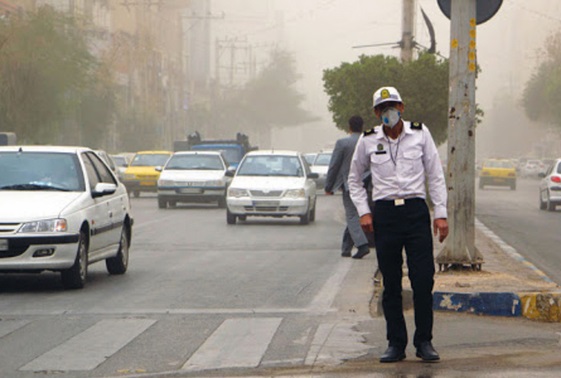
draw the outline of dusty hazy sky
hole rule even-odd
[[[399,49],[390,47],[363,48],[357,49],[352,46],[376,43],[396,42],[401,39],[402,2],[397,0],[212,0],[212,13],[224,12],[224,19],[212,23],[214,38],[235,37],[245,40],[263,54],[273,45],[278,44],[294,54],[302,79],[297,88],[307,96],[306,107],[332,125],[331,116],[327,110],[327,97],[323,90],[322,73],[323,69],[336,67],[342,63],[355,61],[362,54],[372,55],[379,54],[399,56]],[[491,129],[486,123],[492,118],[494,102],[506,95],[516,99],[520,97],[522,88],[538,63],[537,50],[542,47],[545,39],[553,30],[561,29],[561,0],[505,0],[497,14],[492,19],[477,27],[477,53],[482,72],[477,81],[476,100],[487,115],[478,132],[478,139],[486,137],[486,128]],[[430,44],[428,31],[424,24],[420,11],[421,6],[433,23],[436,31],[437,49],[444,57],[449,55],[450,22],[441,12],[436,0],[416,0],[416,42],[426,46]],[[326,133],[326,138],[332,138],[334,134]]]

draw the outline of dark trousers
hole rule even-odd
[[[430,215],[426,202],[422,198],[406,199],[404,204],[397,207],[393,201],[376,201],[375,206],[372,210],[377,259],[383,278],[383,293],[382,302],[387,328],[387,338],[389,345],[405,349],[408,339],[406,325],[403,314],[402,297],[402,275],[403,257],[402,252],[405,247],[409,277],[413,293],[414,313],[416,330],[414,335],[413,344],[418,347],[422,341],[432,341],[433,315],[433,302],[432,291],[434,284],[435,267],[433,253],[433,244]]]

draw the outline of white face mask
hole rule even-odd
[[[399,121],[401,117],[401,113],[395,108],[393,107],[389,107],[381,114],[380,118],[383,124],[391,128],[393,128]]]

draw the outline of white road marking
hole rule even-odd
[[[143,319],[112,319],[100,321],[85,331],[77,335],[55,348],[47,352],[23,366],[20,370],[33,371],[65,371],[88,370],[94,369],[156,322],[155,320]]]
[[[85,310],[62,310],[50,311],[52,310],[43,311],[40,309],[35,309],[27,311],[18,311],[14,312],[0,311],[0,316],[20,316],[43,315],[49,315],[53,316],[58,315],[222,315],[247,315],[288,314],[301,314],[312,312],[309,308],[219,308],[205,308],[201,309],[177,308],[172,309],[166,308],[112,308],[105,310],[97,309]],[[331,309],[327,311],[337,311]]]
[[[244,367],[257,367],[261,360],[282,320],[282,318],[245,318],[243,319],[227,319],[218,328],[201,346],[182,367],[182,370],[195,371],[214,369]]]
[[[319,292],[308,307],[309,312],[318,312],[320,313],[329,311],[333,302],[341,287],[344,279],[351,267],[352,263],[351,259],[341,259],[337,267],[337,269],[329,278],[325,283]]]

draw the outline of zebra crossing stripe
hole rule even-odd
[[[31,371],[65,371],[88,370],[94,369],[157,321],[146,319],[111,319],[100,321],[85,331],[77,335],[55,348],[47,352],[23,366],[20,370]]]
[[[181,370],[194,371],[212,369],[244,367],[257,367],[266,351],[276,331],[280,325],[282,318],[242,318],[238,319],[226,319],[218,328],[200,347],[183,366]]]

